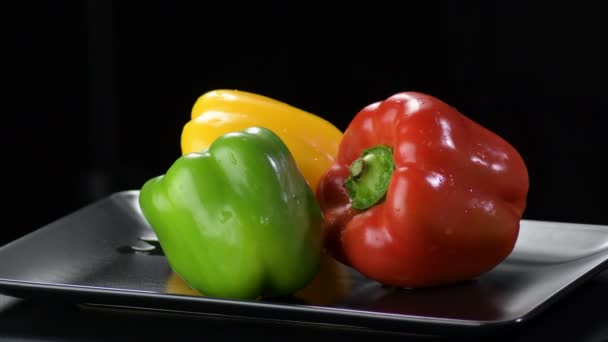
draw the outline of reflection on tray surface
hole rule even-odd
[[[481,317],[494,318],[499,317],[501,312],[499,305],[496,301],[497,295],[496,290],[489,284],[478,283],[477,279],[447,286],[421,289],[406,289],[387,286],[371,281],[352,269],[337,262],[332,257],[324,256],[319,273],[308,286],[289,297],[257,299],[263,302],[289,304],[300,304],[318,306],[326,306],[400,314],[417,315],[423,316],[440,314],[446,318],[462,315],[462,307],[467,307],[471,320]],[[193,296],[205,296],[199,292],[189,287],[183,279],[175,272],[171,272],[166,283],[166,293]],[[477,298],[472,303],[471,298]]]

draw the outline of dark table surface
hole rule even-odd
[[[450,335],[436,335],[396,334],[345,327],[299,324],[276,321],[244,320],[233,318],[138,310],[101,308],[64,302],[60,299],[21,299],[0,295],[0,340],[35,341],[104,341],[127,340],[173,340],[188,337],[196,337],[204,341],[247,339],[252,338],[301,340],[363,337],[376,340],[423,341],[479,340],[481,336],[456,334]],[[604,310],[608,305],[608,271],[605,271],[582,285],[552,305],[548,309],[529,321],[497,333],[485,332],[481,340],[511,341],[567,340],[572,341],[608,341],[608,315]]]

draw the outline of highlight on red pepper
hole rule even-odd
[[[335,162],[321,178],[315,193],[324,214],[324,232],[323,241],[326,252],[344,264],[354,268],[369,278],[387,285],[412,288],[443,285],[472,279],[492,269],[510,254],[517,240],[520,222],[526,206],[529,183],[527,167],[519,152],[506,140],[460,113],[457,109],[430,95],[417,92],[401,92],[365,107],[352,120],[344,133]]]

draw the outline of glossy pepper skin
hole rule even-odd
[[[320,177],[333,163],[343,133],[332,124],[321,117],[265,96],[243,91],[221,89],[208,92],[199,97],[192,108],[191,119],[183,128],[181,138],[182,154],[199,151],[208,147],[219,136],[229,132],[241,130],[253,126],[259,126],[269,128],[278,135],[288,147],[294,157],[299,168],[313,189],[316,189]]]
[[[316,195],[324,214],[324,246],[327,252],[340,261],[358,270],[367,277],[387,285],[412,288],[442,285],[472,279],[493,268],[510,254],[518,237],[520,220],[525,209],[529,184],[527,168],[518,151],[504,139],[466,117],[449,105],[430,95],[414,92],[402,92],[363,108],[353,119],[345,131],[335,163],[320,180]]]
[[[140,208],[155,232],[171,267],[191,287],[207,296],[227,298],[246,299],[289,295],[306,286],[316,274],[320,260],[322,215],[311,188],[299,171],[288,149],[276,134],[266,128],[253,127],[226,134],[216,139],[206,151],[189,153],[177,159],[165,174],[148,180],[140,190]]]

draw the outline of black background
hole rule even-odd
[[[116,191],[139,188],[147,178],[163,173],[180,154],[179,137],[197,96],[217,88],[241,89],[263,94],[323,116],[343,130],[361,107],[406,89],[427,92],[458,108],[461,112],[507,139],[520,151],[529,168],[531,186],[524,218],[600,224],[608,224],[605,195],[608,188],[605,175],[606,135],[606,62],[603,11],[580,2],[544,5],[506,1],[484,2],[363,1],[358,4],[302,1],[258,2],[109,1],[4,1],[0,7],[2,67],[2,174],[3,220],[0,243],[8,242]]]

